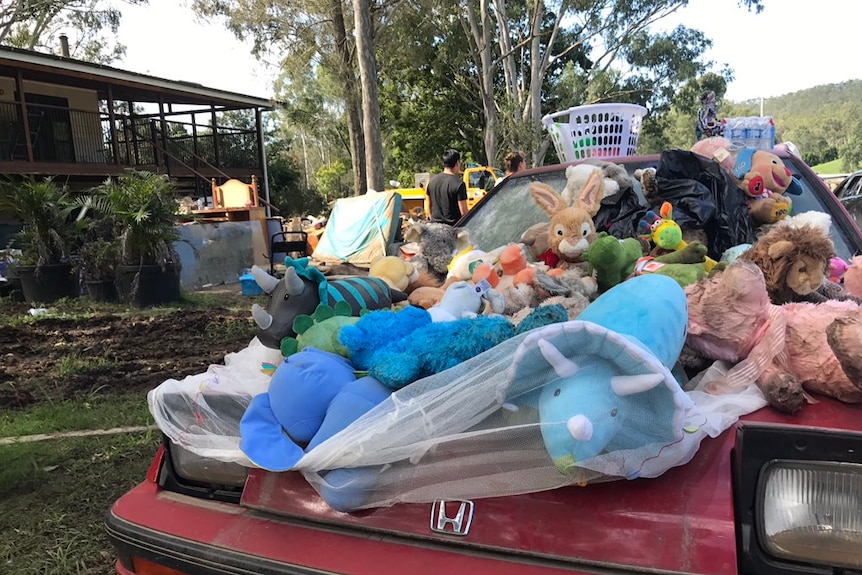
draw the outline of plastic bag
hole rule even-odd
[[[647,211],[647,207],[643,205],[633,187],[627,186],[621,188],[617,193],[602,199],[599,210],[594,219],[595,226],[597,231],[604,231],[618,238],[636,237],[638,233],[638,223]]]
[[[692,459],[704,437],[719,435],[741,415],[763,406],[762,397],[685,393],[670,371],[684,341],[687,322],[686,297],[673,279],[654,274],[635,277],[604,293],[575,320],[538,328],[510,339],[450,369],[419,380],[395,392],[300,457],[292,468],[302,473],[332,508],[344,511],[410,502],[507,496],[594,482],[657,476]],[[171,379],[149,394],[150,406],[158,425],[176,443],[198,455],[251,466],[241,447],[240,421],[246,421],[251,395],[267,392],[268,376],[260,371],[260,361],[273,361],[272,351],[253,341],[249,349],[226,358],[226,366],[212,366],[207,373],[177,381]]]
[[[249,466],[253,465],[238,447],[240,439],[239,423],[253,396],[267,391],[271,375],[261,370],[264,364],[278,364],[282,359],[281,352],[262,345],[255,337],[242,351],[225,355],[225,365],[210,365],[206,372],[189,376],[182,380],[170,379],[148,392],[147,398],[151,414],[160,430],[175,443],[203,457]]]
[[[756,239],[749,215],[744,192],[738,189],[717,162],[694,153],[683,150],[669,150],[662,153],[656,172],[658,191],[657,199],[669,202],[673,208],[673,219],[684,230],[703,229],[708,237],[709,256],[718,260],[727,248],[746,243],[753,243]]]

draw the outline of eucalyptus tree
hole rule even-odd
[[[16,0],[0,2],[0,44],[32,50],[55,52],[60,32],[69,31],[70,55],[78,59],[103,64],[110,64],[123,56],[125,48],[116,38],[122,16],[121,4],[146,4],[148,0],[126,0],[122,2],[113,0]]]
[[[355,43],[353,39],[350,5],[338,0],[192,0],[192,7],[204,18],[225,18],[227,28],[239,38],[251,38],[254,56],[262,59],[275,58],[281,66],[283,84],[303,83],[310,73],[330,80],[338,86],[341,94],[340,103],[346,118],[348,134],[346,150],[352,161],[354,190],[358,195],[366,191],[365,153]]]
[[[369,188],[380,190],[384,189],[382,143],[380,131],[380,111],[377,84],[377,71],[374,36],[370,11],[371,0],[352,0],[355,23],[355,33],[361,84],[364,141],[366,152],[365,162],[366,166],[366,180]]]
[[[485,125],[485,154],[491,158],[497,157],[498,102],[501,98],[509,102],[507,111],[520,115],[512,121],[526,122],[537,133],[540,129],[543,112],[543,94],[549,74],[565,65],[582,77],[581,85],[588,86],[604,79],[607,89],[596,95],[596,99],[647,103],[656,97],[663,106],[670,97],[674,81],[692,78],[706,66],[697,66],[696,59],[709,44],[702,34],[680,27],[670,34],[656,34],[651,31],[654,24],[687,4],[687,0],[463,0],[457,0],[456,7],[465,14],[464,25],[469,35],[472,56],[481,79],[480,86]],[[738,0],[738,4],[758,11],[762,9],[761,0]],[[574,96],[582,105],[592,100],[588,91]],[[541,150],[534,149],[534,162],[540,159]],[[502,75],[502,85],[494,80]]]

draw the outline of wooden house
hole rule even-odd
[[[166,173],[177,183],[179,194],[212,200],[212,186],[234,179],[246,182],[256,180],[262,203],[268,203],[269,195],[262,135],[262,114],[274,107],[271,100],[206,87],[199,84],[165,79],[54,55],[0,46],[0,173],[9,177],[53,176],[73,189],[84,189],[131,168]]]

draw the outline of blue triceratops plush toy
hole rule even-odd
[[[499,396],[504,405],[537,407],[546,450],[559,470],[567,474],[574,474],[582,463],[603,454],[657,446],[653,453],[678,440],[683,433],[684,395],[670,372],[684,344],[687,321],[686,297],[683,290],[673,279],[658,275],[636,276],[610,289],[589,306],[575,321],[551,325],[530,333],[518,348],[506,382],[501,387]],[[636,472],[627,471],[627,477],[637,476]],[[629,461],[625,468],[638,468]]]

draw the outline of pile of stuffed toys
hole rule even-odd
[[[401,388],[462,363],[521,333],[582,317],[596,299],[639,275],[663,275],[683,290],[688,310],[681,351],[661,360],[691,377],[718,360],[746,367],[747,381],[732,369],[725,380],[710,383],[711,393],[729,393],[753,380],[773,408],[792,415],[818,394],[857,404],[862,399],[862,255],[846,262],[835,257],[828,215],[815,212],[793,214],[792,198],[801,189],[780,158],[766,150],[735,149],[727,139],[715,137],[699,141],[692,150],[665,151],[657,167],[635,172],[649,206],[642,206],[634,191],[634,183],[622,166],[600,160],[567,168],[567,185],[561,193],[542,183],[530,184],[532,199],[548,214],[548,221],[525,230],[520,241],[488,251],[472,248],[466,231],[435,223],[416,223],[404,232],[411,256],[386,256],[372,262],[368,276],[328,279],[306,259],[286,260],[286,273],[280,280],[255,267],[254,279],[271,296],[267,309],[255,305],[252,311],[262,344],[282,351],[285,363],[274,367],[269,393],[255,397],[243,421],[243,450],[256,465],[273,470],[288,470],[307,452]],[[654,330],[662,332],[660,315]]]

